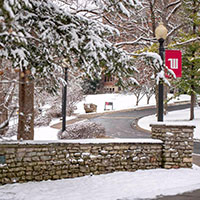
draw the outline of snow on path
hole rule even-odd
[[[200,107],[195,107],[195,119],[193,120],[189,120],[190,116],[190,109],[188,109],[173,111],[169,112],[165,117],[164,115],[164,123],[176,124],[193,125],[197,128],[194,129],[194,139],[200,139]],[[157,119],[155,115],[151,115],[146,117],[141,118],[138,122],[139,127],[150,131],[151,129],[152,128],[148,125],[157,122]]]

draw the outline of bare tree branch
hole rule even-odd
[[[171,3],[167,5],[167,9],[173,6],[175,6],[180,3],[182,3],[182,1],[180,0],[176,0],[178,1],[172,2]]]
[[[166,20],[169,21],[173,14],[180,8],[182,3],[180,3],[176,5],[171,11],[168,15]]]
[[[154,38],[148,38],[140,37],[134,41],[124,42],[116,43],[115,46],[119,47],[117,46],[130,45],[136,45],[141,44],[140,41],[144,40],[142,41],[156,42],[156,39]],[[147,45],[145,43],[142,45]]]
[[[171,46],[173,47],[177,46],[186,45],[192,43],[196,41],[200,41],[200,37],[195,37],[197,38],[193,38],[189,40],[183,42],[177,43]]]

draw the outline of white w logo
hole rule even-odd
[[[176,59],[172,58],[174,59],[171,58],[167,60],[170,61],[170,68],[173,69],[178,69],[178,59],[174,58]]]

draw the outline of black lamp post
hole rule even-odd
[[[66,115],[67,99],[67,85],[66,83],[63,87],[62,96],[62,131],[63,133],[66,129]],[[68,76],[68,69],[66,66],[64,69],[65,78],[64,79],[67,84]]]
[[[167,30],[165,26],[164,26],[162,22],[161,22],[157,28],[156,27],[155,34],[157,39],[160,45],[159,46],[159,54],[163,62],[164,62],[164,53],[165,51],[164,46],[164,42],[167,36]],[[159,80],[158,91],[158,106],[157,121],[158,121],[162,122],[163,120],[163,109],[164,111],[163,103],[164,99],[163,98],[164,94],[164,90],[163,81],[161,80]],[[160,67],[160,72],[162,69],[162,67]]]

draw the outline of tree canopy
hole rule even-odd
[[[48,0],[41,1],[33,0],[1,0],[0,13],[0,19],[1,23],[0,28],[1,33],[0,36],[0,56],[9,60],[12,60],[14,68],[29,69],[31,73],[31,77],[39,81],[43,81],[44,85],[48,85],[57,86],[60,78],[56,77],[54,72],[62,70],[62,63],[67,61],[72,68],[77,68],[87,76],[100,75],[103,69],[104,70],[114,74],[119,78],[133,72],[134,68],[125,52],[120,49],[113,46],[105,37],[116,33],[115,29],[101,23],[102,22],[87,19],[80,15],[68,13],[66,10],[59,7],[53,2]]]

